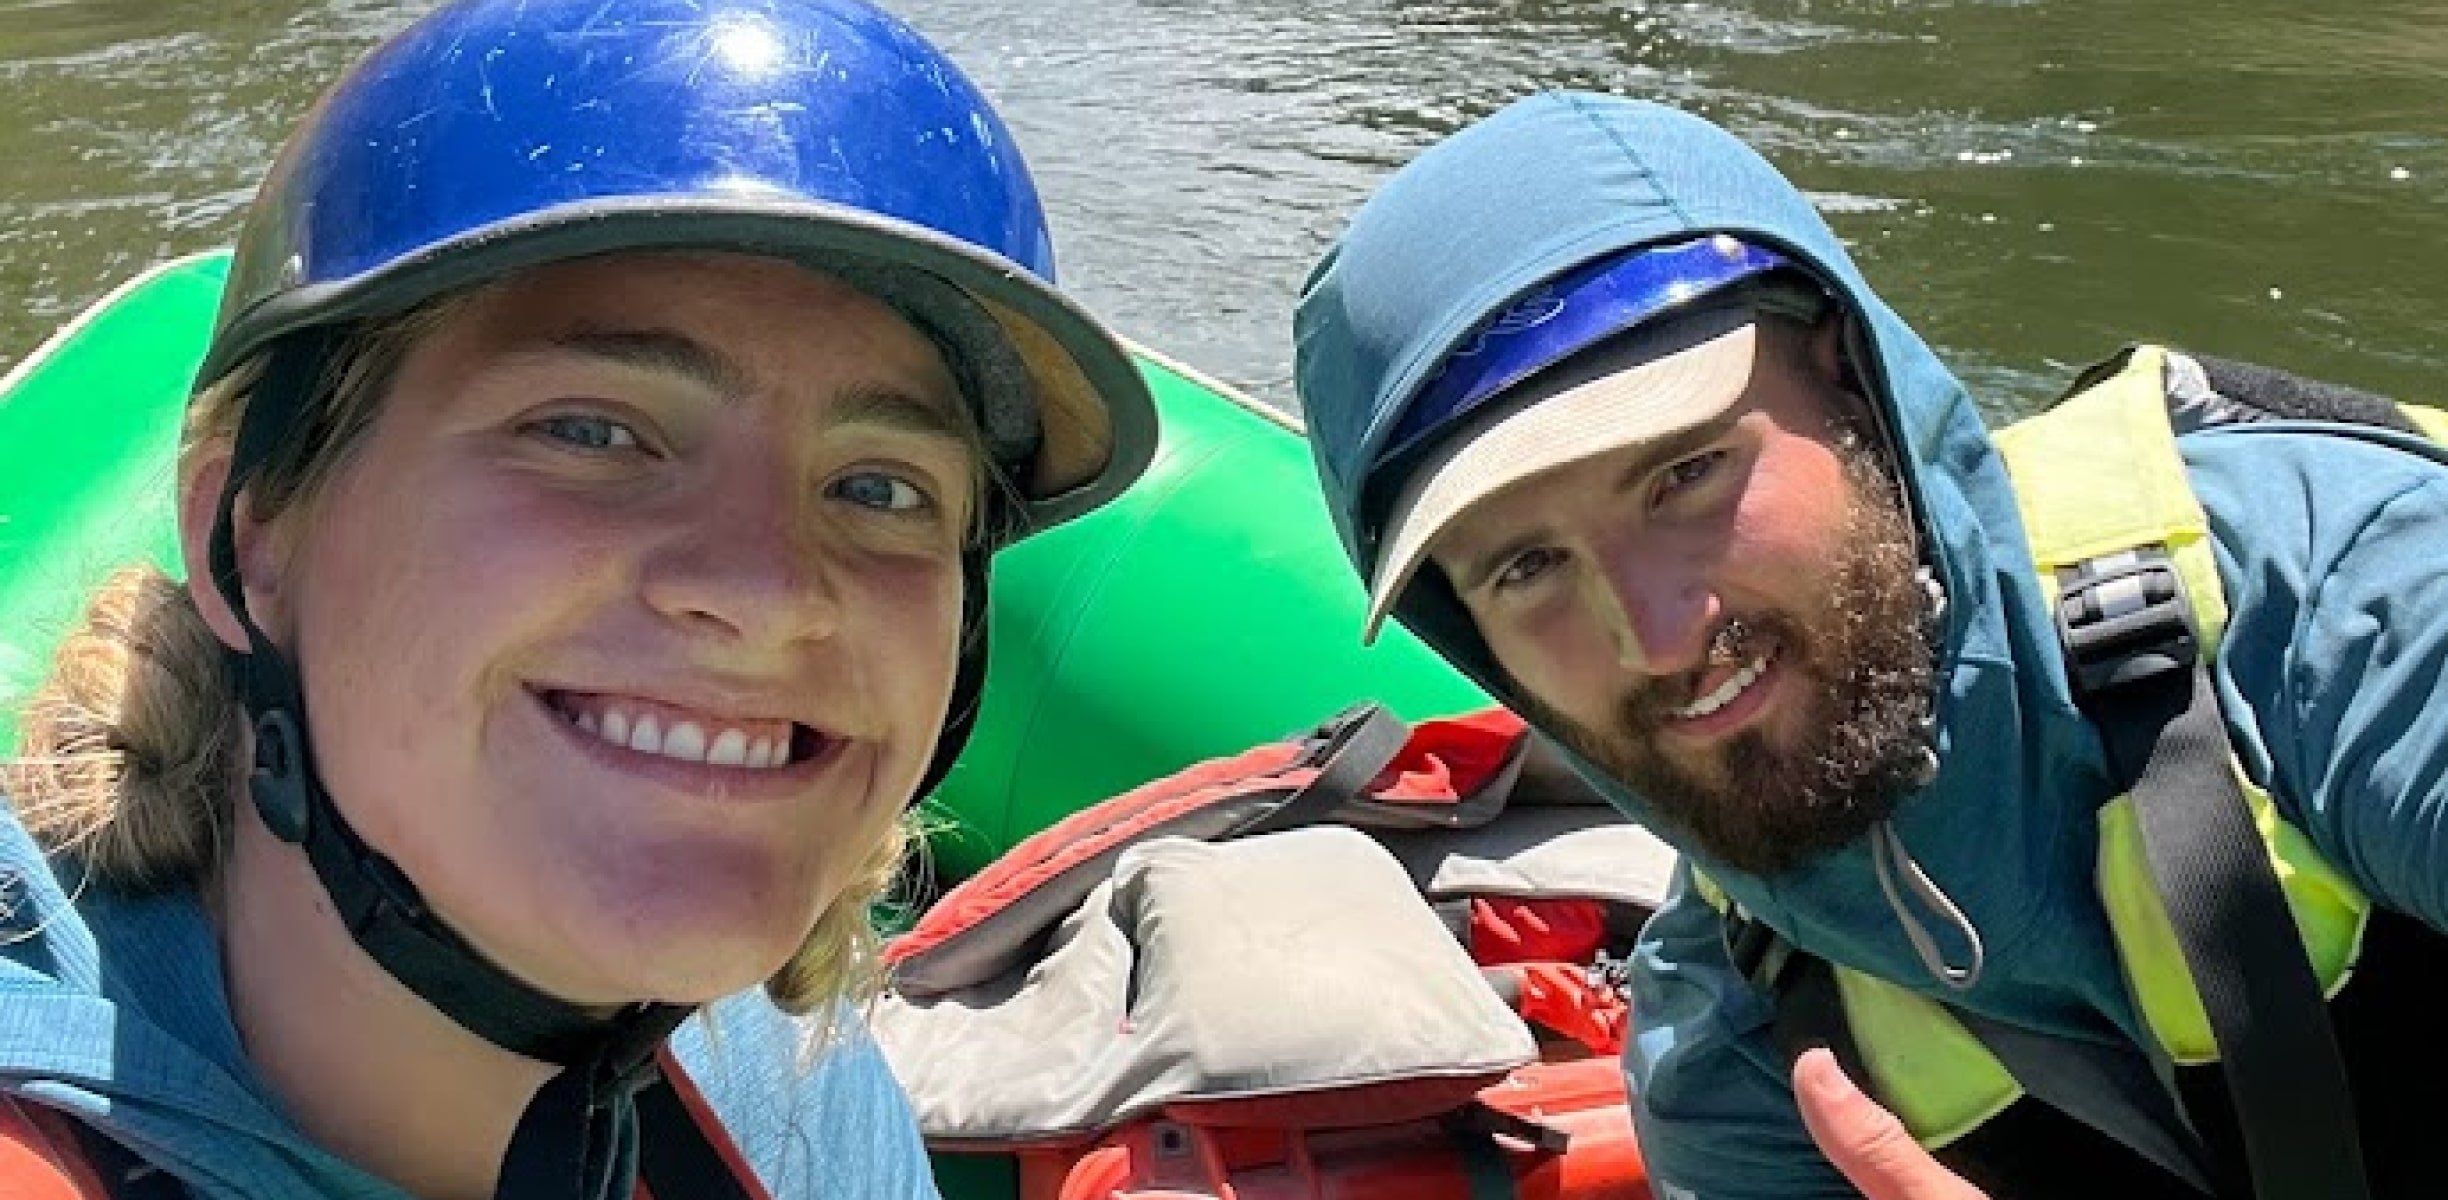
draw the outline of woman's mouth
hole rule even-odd
[[[636,697],[567,691],[542,692],[543,701],[566,723],[607,744],[679,762],[754,771],[778,769],[809,760],[822,753],[833,739],[807,726],[781,718],[749,718],[702,713]]]

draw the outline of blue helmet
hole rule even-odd
[[[1029,171],[993,108],[951,62],[896,19],[853,0],[473,0],[440,9],[376,50],[328,92],[298,127],[265,181],[244,229],[197,388],[213,383],[292,333],[401,312],[433,297],[529,267],[593,254],[642,249],[726,250],[799,260],[873,293],[934,338],[965,387],[989,446],[1020,487],[1026,527],[1039,528],[1095,507],[1127,486],[1153,455],[1154,406],[1127,354],[1111,335],[1054,289],[1051,239]]]
[[[1442,360],[1401,409],[1369,466],[1371,473],[1415,460],[1422,450],[1459,427],[1473,413],[1518,384],[1580,352],[1643,323],[1665,319],[1772,272],[1800,270],[1787,257],[1770,249],[1721,234],[1621,252],[1577,267],[1512,299]]]

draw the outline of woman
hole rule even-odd
[[[1116,341],[1050,288],[1050,250],[1028,174],[986,102],[931,46],[855,0],[465,0],[381,46],[321,100],[273,166],[244,232],[189,413],[178,478],[184,584],[138,570],[105,586],[30,708],[7,788],[22,826],[0,828],[17,938],[0,965],[0,1079],[21,1176],[76,1195],[155,1185],[202,1196],[608,1197],[755,1194],[736,1141],[778,1192],[870,1196],[925,1191],[925,1165],[891,1082],[853,1027],[833,1045],[807,1037],[869,982],[868,908],[903,852],[903,813],[958,753],[982,678],[987,557],[999,545],[1111,499],[1152,454],[1153,407]],[[756,984],[802,1023],[735,1001],[699,1040],[717,1066],[691,1081],[657,1051],[692,1011]],[[699,1082],[722,1111],[764,1119],[762,1135],[736,1140],[708,1117]]]

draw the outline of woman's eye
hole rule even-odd
[[[635,448],[641,443],[634,430],[622,423],[602,417],[576,414],[564,414],[545,418],[535,423],[534,428],[545,436],[568,445],[591,451],[609,451]]]
[[[1724,450],[1710,450],[1676,462],[1665,468],[1660,491],[1662,498],[1684,490],[1705,480],[1726,457]]]
[[[860,506],[888,512],[907,512],[925,508],[932,500],[921,488],[899,476],[882,472],[864,471],[843,476],[832,484],[829,490],[832,494]]]
[[[1517,554],[1505,564],[1491,580],[1491,587],[1501,591],[1526,585],[1552,570],[1563,558],[1562,552],[1552,547],[1534,547]]]

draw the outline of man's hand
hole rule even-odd
[[[1918,1146],[1899,1119],[1875,1103],[1848,1079],[1832,1053],[1824,1048],[1806,1051],[1796,1063],[1792,1081],[1805,1123],[1820,1150],[1868,1200],[1987,1200],[1982,1192],[1948,1170]]]

